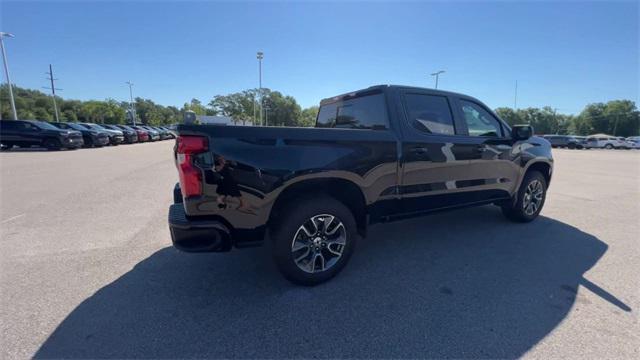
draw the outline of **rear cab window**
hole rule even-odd
[[[365,129],[380,130],[389,129],[385,97],[383,93],[377,93],[344,99],[322,105],[319,110],[316,122],[316,127],[323,128]]]

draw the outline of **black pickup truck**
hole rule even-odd
[[[169,211],[169,224],[174,247],[187,252],[219,252],[261,244],[266,237],[270,239],[277,265],[286,278],[298,284],[313,285],[328,280],[342,269],[352,254],[357,237],[365,237],[369,224],[417,216],[440,210],[487,204],[498,204],[508,219],[524,223],[535,219],[543,207],[547,188],[552,176],[553,161],[549,141],[532,136],[533,130],[528,124],[510,127],[479,100],[461,94],[420,88],[383,85],[322,100],[314,128],[256,127],[209,125],[178,125],[174,153],[180,180],[174,190],[174,202]]]

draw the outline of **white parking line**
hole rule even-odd
[[[1,222],[0,223],[3,224],[10,221],[14,220],[21,217],[25,216],[27,214],[22,214],[15,216],[8,219],[4,220]]]

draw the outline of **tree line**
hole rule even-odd
[[[269,126],[314,126],[318,105],[303,109],[297,102],[295,98],[267,88],[262,89],[251,89],[225,95],[216,95],[208,102],[204,103],[194,98],[180,108],[157,104],[151,100],[138,97],[134,100],[136,121],[152,125],[164,125],[182,122],[185,111],[192,111],[199,115],[219,115],[231,117],[236,124],[260,124],[260,113],[259,98],[263,98],[263,121]],[[551,107],[515,109],[502,107],[495,110],[498,115],[509,124],[532,124],[537,134],[563,134],[586,135],[597,133],[604,133],[619,136],[638,136],[640,131],[640,113],[632,100],[614,100],[606,103],[598,103],[588,104],[579,115],[560,114]],[[81,101],[56,97],[60,120],[102,123],[128,123],[130,103],[113,99]],[[18,118],[54,121],[55,118],[52,97],[38,90],[27,89],[13,86]],[[2,85],[0,89],[0,114],[3,119],[12,119],[7,85]]]
[[[263,118],[268,126],[314,126],[318,106],[303,109],[292,96],[283,95],[282,93],[265,88],[264,89],[252,89],[226,95],[216,95],[206,104],[194,98],[180,108],[158,104],[151,100],[138,97],[134,99],[136,122],[152,125],[165,125],[182,122],[185,111],[192,111],[199,115],[219,115],[231,117],[235,123],[260,124],[260,113],[259,98],[263,98]],[[60,121],[105,123],[106,124],[122,124],[130,122],[130,102],[111,99],[83,101],[55,97]],[[52,96],[36,90],[13,86],[13,90],[18,118],[55,121],[55,113]],[[12,112],[7,84],[0,86],[0,114],[2,119],[12,119]]]
[[[628,137],[640,135],[640,113],[632,100],[613,100],[606,103],[595,103],[589,104],[577,115],[558,114],[552,107],[518,109],[518,110],[502,107],[495,110],[498,115],[510,125],[519,124],[531,124],[537,134],[568,134],[584,136],[599,133]]]

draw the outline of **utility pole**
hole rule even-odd
[[[0,46],[2,53],[5,73],[9,91],[10,96],[10,100],[13,114],[13,120],[17,120],[17,113],[15,105],[15,102],[10,79],[9,72],[8,62],[4,46],[3,39],[4,37],[8,37],[13,38],[14,36],[13,34],[4,32],[0,32]]]
[[[440,73],[441,74],[446,72],[444,70],[440,70],[436,72],[431,74],[431,76],[435,76],[435,89],[439,88],[438,87],[438,82]]]
[[[260,104],[260,124],[264,126],[263,121],[263,105],[262,84],[262,60],[264,56],[264,54],[261,50],[257,52],[257,57],[259,64],[259,84]]]
[[[132,119],[132,123],[134,127],[136,125],[135,120],[136,116],[132,93],[132,87],[134,84],[130,81],[124,82],[129,85],[130,95],[130,112]]]
[[[49,75],[48,80],[50,80],[50,87],[52,94],[54,108],[55,118],[56,122],[59,122],[59,116],[56,99],[56,95],[55,91],[58,90],[64,90],[62,89],[55,88],[54,81],[59,80],[53,77],[52,65],[50,63],[49,68],[49,72],[45,74]],[[48,87],[42,87],[46,89]]]
[[[619,119],[619,114],[616,114],[616,120],[615,120],[613,132],[613,136],[617,136],[616,135]]]
[[[514,101],[514,111],[518,110],[517,109],[517,96],[518,86],[518,82],[516,79],[515,84]]]

